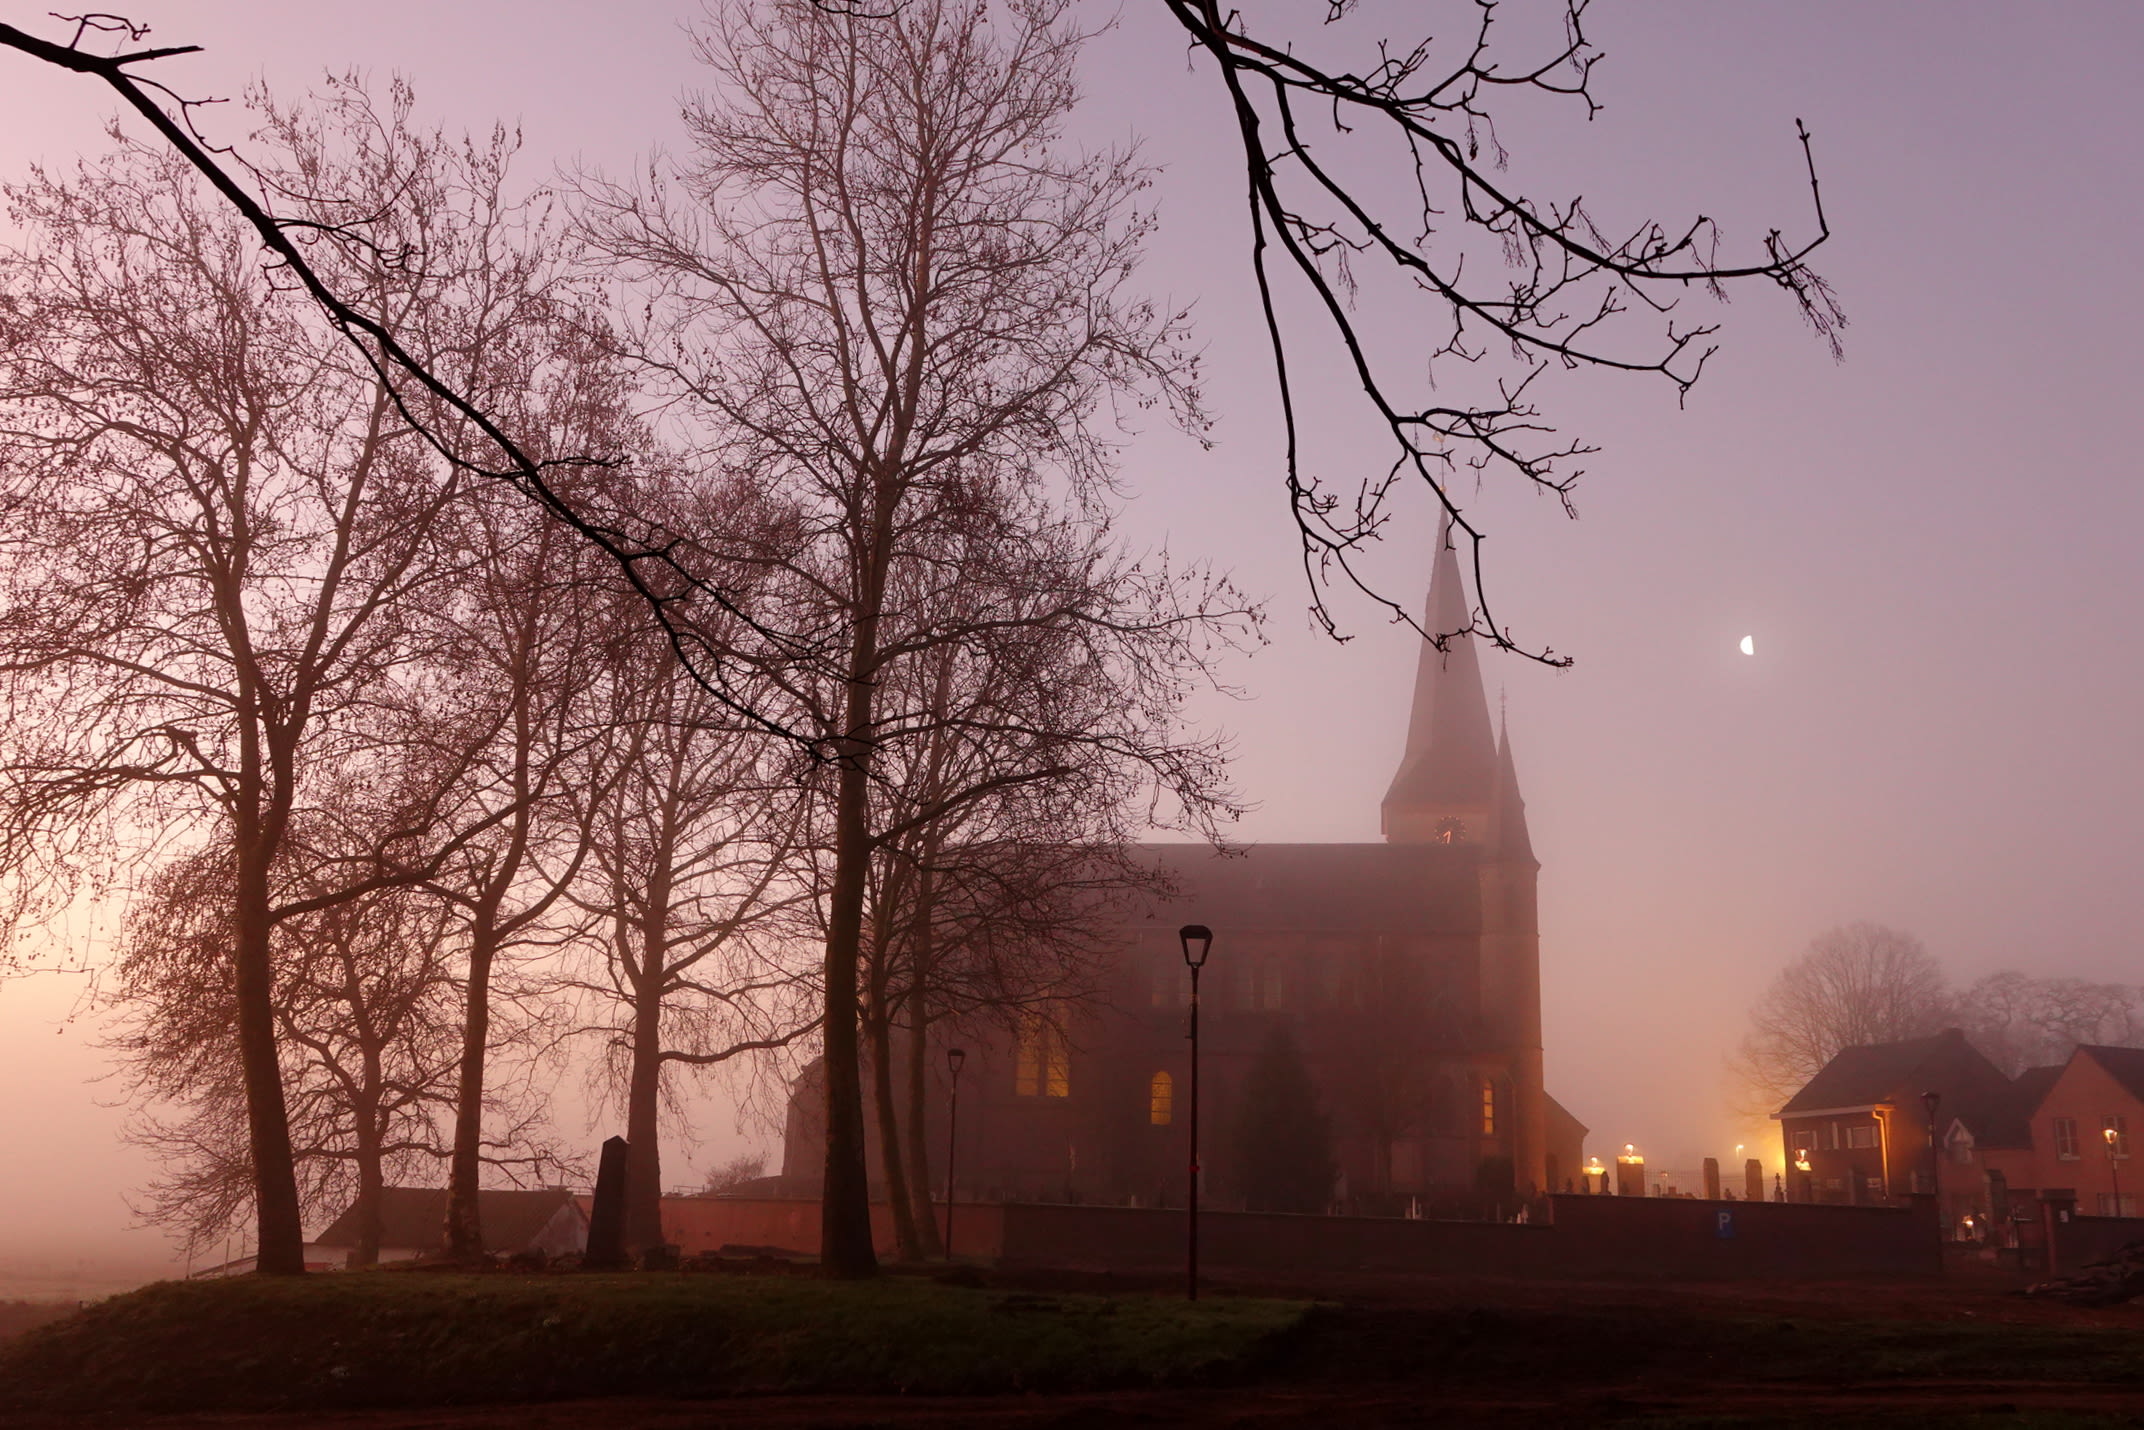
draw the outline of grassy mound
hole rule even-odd
[[[1175,1382],[1231,1368],[1303,1319],[1303,1303],[1217,1298],[1194,1305],[1151,1297],[1037,1296],[890,1277],[867,1283],[696,1275],[540,1276],[379,1273],[158,1284],[106,1301],[0,1348],[0,1407],[52,1410],[308,1409],[560,1398],[614,1394],[711,1395],[763,1391],[958,1393],[1075,1389]]]

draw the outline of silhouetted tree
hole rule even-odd
[[[1862,922],[1837,927],[1816,936],[1802,955],[1782,970],[1750,1013],[1751,1027],[1740,1048],[1739,1069],[1763,1111],[1773,1111],[1811,1078],[1843,1048],[1923,1037],[1942,1030],[1950,1016],[1951,1006],[1942,969],[1916,936],[1878,924]]]
[[[1242,1084],[1233,1141],[1233,1177],[1250,1210],[1312,1213],[1326,1209],[1336,1173],[1329,1118],[1320,1106],[1318,1092],[1292,1035],[1282,1026],[1269,1031]]]
[[[2031,977],[2012,970],[1982,977],[1956,995],[1953,1020],[1983,1054],[2013,1077],[2031,1066],[2063,1063],[2077,1045],[2144,1046],[2144,991],[2134,986],[2063,977]]]
[[[1070,154],[1058,134],[1076,96],[1071,73],[1080,43],[1059,0],[1020,0],[982,24],[981,7],[958,0],[921,0],[884,19],[829,13],[801,0],[720,7],[696,39],[721,91],[687,107],[695,148],[637,188],[587,181],[582,190],[591,243],[645,292],[645,316],[627,342],[708,434],[709,457],[780,488],[810,519],[803,541],[780,555],[799,585],[786,626],[824,633],[789,728],[809,730],[833,769],[831,864],[823,979],[827,1122],[824,1257],[838,1275],[872,1272],[858,1044],[859,982],[877,764],[909,715],[883,703],[892,664],[964,635],[906,596],[951,578],[944,547],[997,522],[996,545],[1017,547],[1051,495],[1086,502],[1106,490],[1120,401],[1162,399],[1196,421],[1183,323],[1126,290],[1148,222],[1134,204],[1146,176],[1127,153]],[[1040,773],[1007,768],[1004,782]]]

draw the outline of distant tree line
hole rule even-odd
[[[1953,1028],[1964,1031],[1977,1049],[2013,1077],[2029,1067],[2061,1063],[2078,1044],[2144,1046],[2144,987],[2003,970],[1961,987],[1952,985],[1938,960],[1910,933],[1862,921],[1816,935],[1805,952],[1781,971],[1750,1012],[1750,1025],[1734,1061],[1754,1111],[1772,1112],[1845,1047],[1913,1039]]]

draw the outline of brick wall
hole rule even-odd
[[[1616,1198],[1561,1195],[1551,1198],[1553,1222],[1529,1225],[1204,1211],[1201,1220],[1201,1263],[1215,1269],[1288,1275],[1358,1271],[1465,1275],[1685,1279],[1815,1279],[1935,1275],[1941,1268],[1931,1210],[1651,1198]],[[1182,1210],[988,1203],[957,1206],[954,1233],[957,1253],[1011,1265],[1160,1272],[1184,1264],[1186,1223]],[[817,1202],[725,1199],[665,1199],[665,1233],[688,1254],[729,1244],[771,1246],[813,1255],[819,1246]],[[892,1252],[890,1220],[879,1206],[873,1221],[881,1253]]]

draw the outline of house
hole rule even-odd
[[[1982,1165],[2003,1175],[2009,1192],[2024,1190],[2075,1197],[2079,1213],[2136,1217],[2144,1203],[2144,1171],[2132,1159],[2132,1129],[2144,1133],[2144,1049],[2081,1044],[2060,1067],[2034,1069],[2027,1077],[2039,1075],[2040,1085],[2028,1114],[2033,1152],[2031,1162],[2020,1166],[1982,1158]]]
[[[1787,1165],[1786,1188],[1789,1200],[1841,1204],[1879,1204],[1936,1189],[1942,1164],[1930,1128],[1931,1093],[1937,1127],[1963,1126],[1968,1138],[1985,1137],[1990,1146],[2023,1138],[2017,1087],[1956,1028],[1929,1037],[1843,1049],[1773,1116],[1780,1122]],[[1968,1181],[1955,1172],[1941,1181],[1946,1194],[1964,1196]]]
[[[504,1257],[536,1250],[549,1257],[586,1251],[589,1219],[571,1191],[563,1188],[537,1189],[488,1189],[480,1191],[478,1208],[486,1252]],[[443,1250],[447,1192],[442,1188],[388,1188],[381,1190],[380,1263],[408,1261],[439,1254]],[[346,1209],[312,1244],[324,1255],[333,1255],[338,1267],[347,1267],[359,1243],[356,1206]],[[308,1247],[309,1268],[314,1251]]]
[[[1256,845],[1224,858],[1201,844],[1150,844],[1136,852],[1175,892],[1128,912],[1094,998],[994,1025],[936,1029],[926,1065],[932,1084],[924,1141],[935,1159],[957,1134],[952,1161],[961,1198],[1182,1205],[1187,1193],[1190,1050],[1185,1035],[1189,988],[1179,925],[1212,927],[1211,959],[1202,969],[1200,1071],[1204,1194],[1227,1199],[1236,1183],[1232,1131],[1260,1115],[1245,1092],[1249,1070],[1276,1030],[1288,1033],[1333,1123],[1336,1203],[1360,1210],[1498,1204],[1576,1186],[1586,1128],[1549,1098],[1544,1082],[1536,860],[1509,734],[1491,717],[1473,636],[1417,646],[1408,737],[1380,806],[1382,842]],[[825,1160],[823,1072],[812,1064],[791,1088],[782,1185],[792,1195],[816,1192]],[[1423,629],[1464,631],[1472,618],[1448,532],[1435,550]],[[965,1058],[956,1130],[945,1121],[953,1090],[944,1059],[955,1041]],[[929,1168],[928,1184],[942,1188],[943,1164]]]
[[[2131,1129],[2144,1133],[2144,1049],[2081,1044],[2063,1064],[2031,1068],[2010,1080],[1956,1029],[1932,1037],[1844,1049],[1778,1112],[1787,1163],[1786,1187],[1789,1200],[1857,1204],[1889,1202],[1919,1190],[1937,1189],[1945,1224],[1962,1234],[1988,1222],[2031,1216],[2041,1196],[2072,1200],[2083,1215],[2137,1216],[2144,1203],[2144,1168],[2131,1161]],[[1931,1143],[1925,1096],[1934,1092],[1937,1136]]]

